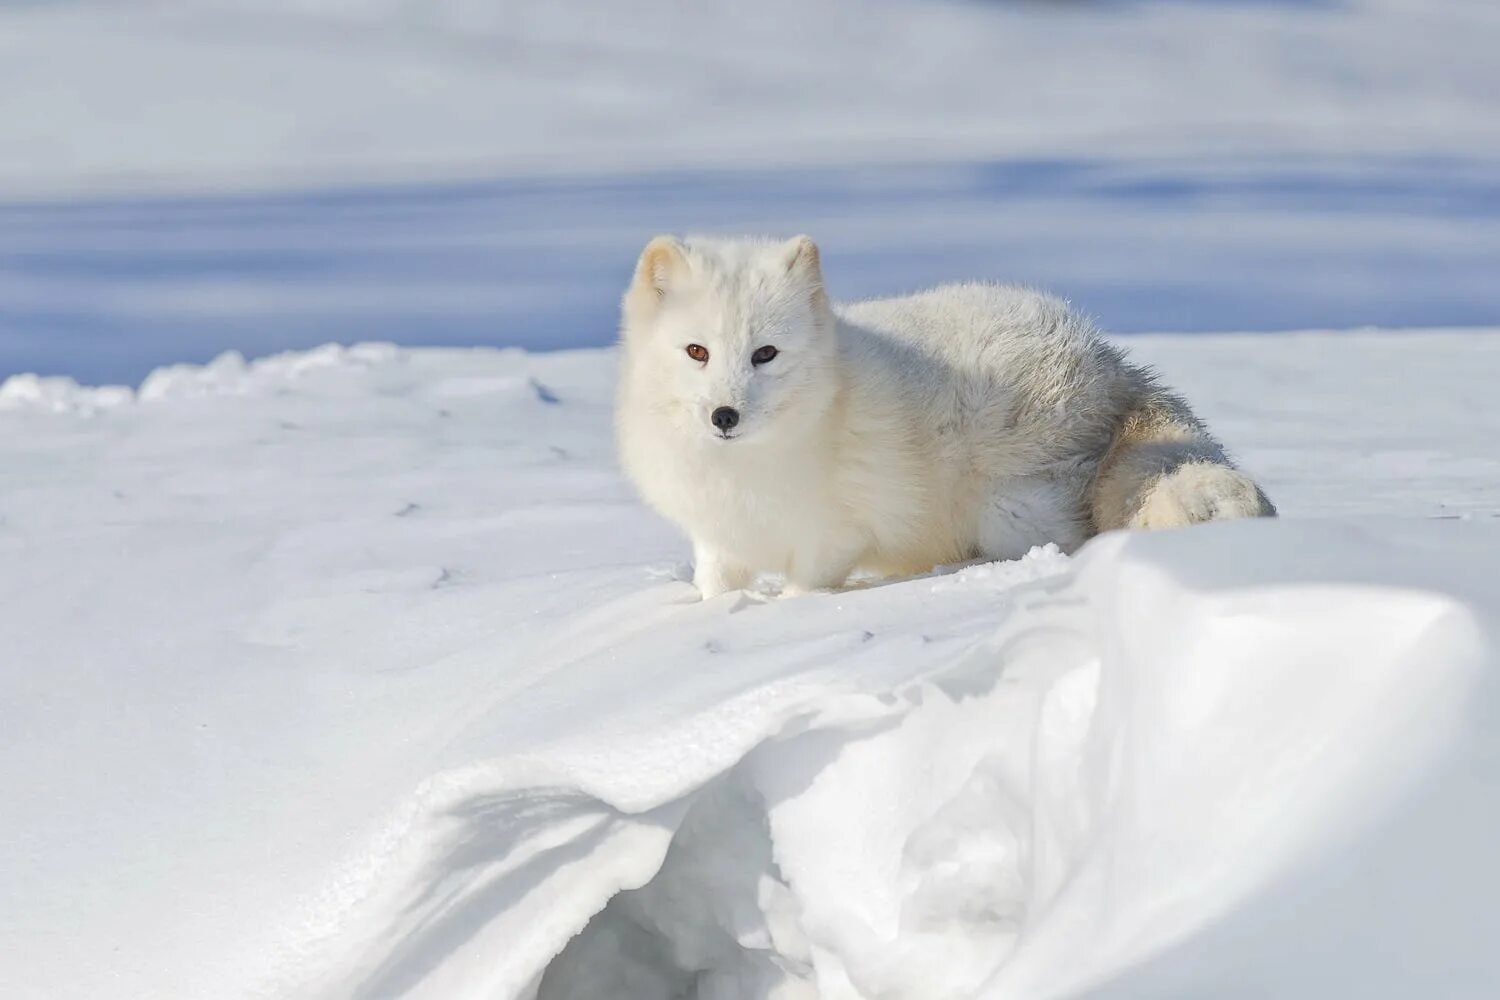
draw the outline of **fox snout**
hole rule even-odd
[[[721,433],[726,434],[738,424],[740,419],[739,411],[731,407],[721,406],[713,410],[710,417],[710,421]]]

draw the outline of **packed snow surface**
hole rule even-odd
[[[1190,397],[1283,509],[1282,520],[1100,538],[1071,558],[1044,547],[1019,560],[783,600],[775,584],[701,603],[687,580],[686,543],[634,501],[610,457],[612,351],[411,350],[376,344],[158,370],[135,390],[18,375],[0,386],[0,778],[6,809],[0,856],[0,993],[7,997],[496,997],[535,1000],[706,998],[1026,998],[1056,996],[1495,996],[1500,980],[1491,926],[1500,873],[1492,858],[1500,800],[1500,467],[1495,334],[1398,334],[1144,337],[1130,345]]]

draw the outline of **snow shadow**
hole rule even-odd
[[[560,869],[583,860],[605,847],[620,825],[652,825],[651,816],[626,817],[598,799],[575,790],[541,788],[473,796],[449,809],[445,818],[451,831],[391,929],[384,957],[352,991],[354,996],[372,998],[405,995],[470,942],[495,916],[539,888]]]
[[[773,859],[765,804],[757,792],[732,774],[696,794],[657,873],[644,886],[617,894],[544,970],[532,1000],[593,1000],[597,998],[734,997],[743,1000],[767,1000],[791,983],[812,986],[811,957],[794,900]]]

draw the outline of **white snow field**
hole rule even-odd
[[[1500,801],[1500,283],[1500,5],[1490,0],[1114,0],[1063,2],[912,0],[0,0],[0,998],[500,998],[504,1000],[984,1000],[1062,997],[1499,997]],[[1115,331],[1411,327],[1410,332],[1133,336],[1127,343],[1185,391],[1283,509],[1282,520],[1102,539],[1083,549],[783,601],[775,585],[703,603],[689,585],[686,542],[637,503],[613,467],[610,406],[616,302],[639,246],[661,230],[811,233],[825,243],[831,287],[849,298],[980,276],[1042,284],[1095,312]]]
[[[1129,343],[1189,395],[1283,509],[1281,520],[1099,538],[1072,559],[1044,548],[1021,560],[788,600],[764,588],[701,603],[686,579],[685,542],[636,503],[611,463],[612,351],[433,350],[371,345],[157,370],[135,392],[18,375],[0,386],[0,994],[8,998],[237,997],[744,998],[1493,997],[1500,988],[1494,933],[1500,793],[1500,423],[1497,331],[1280,336],[1158,336]]]

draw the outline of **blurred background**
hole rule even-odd
[[[1038,284],[1065,295],[1114,332],[1500,325],[1500,4],[1493,0],[702,0],[0,0],[0,378],[20,370],[131,384],[160,363],[207,360],[231,347],[251,356],[331,341],[514,345],[538,350],[611,343],[617,301],[641,243],[658,231],[810,233],[820,241],[836,298],[902,292],[945,279],[990,278]]]

